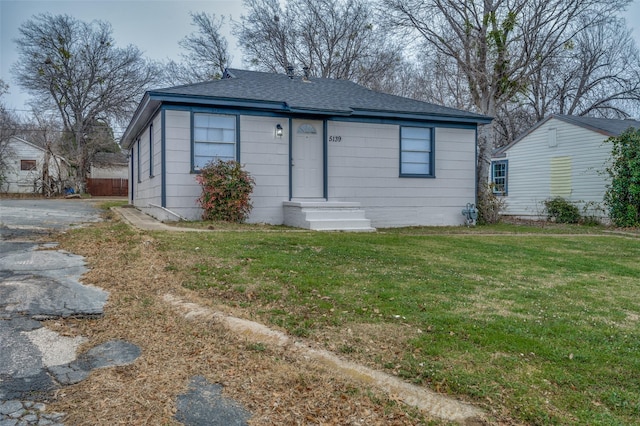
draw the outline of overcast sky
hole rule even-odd
[[[10,85],[9,94],[5,96],[5,104],[9,109],[20,110],[28,110],[26,103],[27,97],[16,84],[10,72],[11,65],[18,59],[14,41],[19,35],[18,28],[35,14],[49,12],[53,14],[68,14],[82,21],[103,20],[111,23],[116,45],[122,47],[132,44],[141,49],[148,58],[159,60],[170,59],[179,59],[179,50],[178,41],[193,31],[189,12],[199,12],[203,11],[232,18],[237,21],[244,12],[241,0],[62,0],[0,0],[0,78]],[[640,0],[635,0],[625,15],[628,25],[633,28],[635,40],[640,47]],[[223,34],[227,37],[233,58],[231,65],[235,67],[242,67],[241,55],[236,46],[236,40],[230,33],[230,25],[223,29]]]
[[[29,108],[23,103],[28,99],[14,80],[10,71],[12,64],[17,61],[18,57],[14,40],[19,37],[18,27],[38,13],[68,14],[82,21],[104,20],[110,22],[113,28],[113,35],[117,46],[122,47],[131,44],[141,49],[146,57],[158,60],[179,59],[179,41],[194,30],[189,13],[205,11],[232,18],[238,22],[243,11],[242,2],[237,0],[66,0],[0,0],[0,78],[6,83],[10,85],[9,94],[5,96],[5,105],[11,109],[25,110]],[[223,33],[229,42],[230,49],[236,50],[236,39],[230,34],[230,25],[225,25]],[[231,66],[242,67],[240,52],[232,52],[233,60]]]

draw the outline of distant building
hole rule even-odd
[[[612,144],[604,143],[609,137],[618,136],[631,127],[640,128],[640,121],[632,120],[620,120],[562,115],[552,115],[541,121],[512,143],[496,151],[492,157],[491,176],[494,193],[505,199],[506,207],[504,214],[517,217],[538,219],[544,216],[544,201],[560,196],[582,208],[586,206],[594,216],[607,216],[602,202],[610,179],[606,171],[607,163],[611,156]],[[593,210],[595,205],[601,206],[601,211]]]
[[[48,196],[57,193],[62,193],[69,177],[69,163],[62,157],[49,152],[44,148],[19,137],[10,138],[2,153],[5,165],[0,172],[0,191],[7,193],[43,193]]]

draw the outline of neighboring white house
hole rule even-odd
[[[10,138],[2,150],[2,154],[5,159],[3,168],[0,172],[2,176],[0,190],[6,193],[42,193],[43,178],[49,180],[49,191],[59,192],[63,190],[62,186],[69,175],[69,164],[64,158],[47,152],[47,150],[35,144],[15,136]]]
[[[591,214],[605,216],[603,198],[610,180],[605,170],[611,155],[612,145],[604,142],[610,137],[618,136],[630,127],[640,128],[640,122],[633,120],[620,120],[560,115],[552,115],[538,123],[516,140],[495,152],[492,158],[491,177],[495,194],[504,197],[506,208],[504,214],[518,217],[539,219],[544,216],[544,201],[557,197],[561,197],[576,204],[581,209],[587,206]],[[593,206],[600,206],[600,210],[594,210]]]
[[[461,211],[467,203],[475,203],[477,126],[491,121],[490,117],[372,91],[349,81],[228,69],[220,80],[147,92],[122,138],[121,145],[130,151],[129,199],[131,203],[146,213],[163,220],[200,219],[202,211],[195,201],[202,191],[195,178],[201,167],[215,158],[239,161],[257,182],[252,197],[253,208],[248,222],[292,225],[313,229],[364,229],[418,225],[456,225],[465,223]]]

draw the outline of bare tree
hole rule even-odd
[[[180,84],[188,84],[217,79],[221,77],[232,58],[229,53],[227,40],[220,32],[225,22],[225,18],[201,12],[199,13],[191,13],[192,25],[196,27],[196,33],[192,33],[178,43],[187,53],[181,54],[182,62],[169,61],[165,68],[166,80],[169,84],[175,85]]]
[[[54,195],[62,194],[65,187],[73,185],[69,180],[70,166],[63,157],[63,153],[60,151],[66,147],[59,142],[64,133],[60,123],[51,112],[34,109],[29,119],[23,122],[20,131],[26,140],[40,147],[44,150],[44,156],[41,166],[38,167],[39,173],[33,176],[34,182],[34,191],[48,197]]]
[[[249,66],[259,70],[274,72],[284,72],[289,64],[294,65],[296,35],[294,29],[293,14],[289,8],[282,9],[279,0],[243,0],[243,4],[249,12],[246,16],[241,16],[241,23],[235,23],[233,31],[239,40],[239,44],[243,51],[245,61]]]
[[[470,96],[476,111],[494,117],[502,108],[525,90],[530,78],[547,60],[554,55],[587,26],[594,25],[627,5],[631,0],[485,0],[481,2],[453,0],[380,0],[392,26],[408,34],[417,35],[441,53],[453,59],[457,67],[466,78]],[[479,138],[478,179],[478,195],[483,198],[483,186],[488,177],[491,153],[495,140],[495,123],[483,127]]]
[[[624,118],[635,112],[640,104],[640,58],[638,50],[623,19],[612,17],[579,33],[531,76],[530,81],[529,103],[534,110],[537,121],[551,113],[598,116],[608,118]]]
[[[243,0],[249,14],[241,17],[241,23],[235,25],[234,29],[244,53],[244,59],[251,67],[272,72],[285,72],[288,66],[299,68],[308,67],[310,74],[319,77],[347,79],[369,86],[375,85],[385,74],[393,71],[401,61],[400,49],[393,43],[393,39],[376,28],[374,12],[369,3],[363,0],[287,0],[283,9],[279,0]]]
[[[524,95],[519,95],[511,101],[500,106],[496,113],[494,121],[495,138],[494,147],[498,148],[508,144],[524,133],[528,129],[532,127],[538,120],[528,104]]]
[[[110,24],[103,21],[85,23],[67,15],[40,14],[20,26],[20,37],[16,41],[19,53],[19,61],[12,67],[20,85],[31,93],[39,106],[56,110],[69,138],[66,140],[73,155],[69,158],[78,168],[78,185],[82,190],[91,159],[95,152],[88,142],[96,122],[122,123],[128,119],[147,86],[155,80],[157,73],[153,66],[144,60],[140,51],[132,45],[122,48],[115,47]]]
[[[586,115],[607,118],[623,118],[640,114],[640,60],[637,48],[624,21],[616,17],[611,17],[585,29],[578,33],[531,74],[525,90],[515,96],[497,110],[495,122],[496,138],[495,147],[502,146],[512,141],[534,124],[551,114]]]
[[[19,126],[19,120],[6,107],[2,98],[8,91],[9,87],[4,81],[0,79],[0,189],[4,186],[6,180],[10,159],[14,154],[9,144],[10,138],[18,134]]]

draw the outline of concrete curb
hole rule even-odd
[[[208,230],[176,227],[163,223],[134,207],[112,207],[111,210],[117,213],[127,222],[134,227],[142,230],[151,231],[162,231],[185,232],[208,232]]]
[[[425,387],[413,385],[405,382],[399,378],[343,359],[328,351],[314,348],[293,339],[284,333],[271,329],[259,323],[227,315],[168,294],[164,294],[163,300],[189,320],[204,319],[214,320],[233,332],[255,341],[287,348],[291,354],[295,354],[316,362],[366,385],[372,385],[389,394],[395,396],[406,404],[413,406],[434,417],[450,422],[467,425],[486,425],[486,413],[478,407],[435,392]]]

